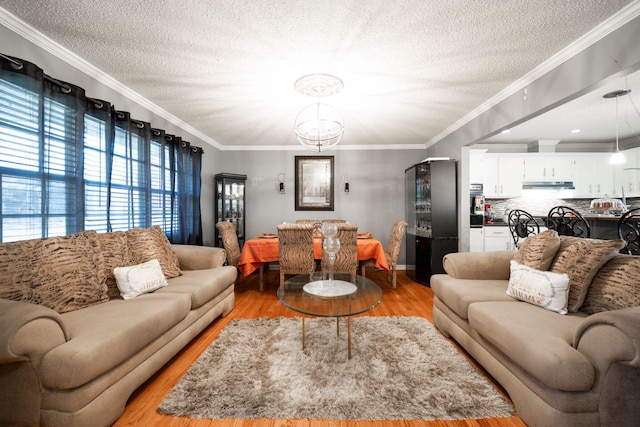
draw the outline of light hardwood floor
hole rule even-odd
[[[356,421],[266,419],[268,420],[245,420],[241,419],[221,420],[200,420],[181,417],[164,416],[157,413],[156,409],[180,378],[230,321],[237,318],[279,317],[296,317],[296,313],[280,304],[275,294],[279,279],[277,272],[272,271],[264,292],[259,292],[257,273],[241,280],[236,285],[235,295],[236,303],[235,307],[227,317],[217,319],[155,375],[135,392],[130,399],[123,414],[115,423],[114,427],[132,426],[203,427],[453,427],[526,427],[525,423],[516,415],[509,418],[500,418],[475,420],[437,421],[404,420],[400,421]],[[430,288],[417,283],[407,277],[403,271],[399,271],[397,277],[397,289],[393,290],[386,280],[386,273],[381,271],[367,272],[367,277],[377,282],[384,290],[383,302],[373,310],[365,314],[369,316],[423,316],[433,323],[432,313],[433,294]]]

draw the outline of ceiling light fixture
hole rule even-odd
[[[616,144],[615,151],[612,155],[609,162],[611,164],[622,164],[626,162],[625,156],[619,149],[619,139],[618,116],[618,100],[620,96],[625,96],[632,91],[629,89],[625,89],[623,90],[619,90],[607,93],[602,97],[607,99],[615,97],[616,101]]]
[[[317,98],[316,103],[308,105],[299,112],[296,118],[294,127],[297,138],[302,145],[311,150],[320,152],[329,150],[339,143],[344,133],[344,124],[339,112],[332,106],[319,102],[320,98],[330,96],[340,92],[344,87],[343,81],[337,77],[326,74],[311,74],[298,78],[293,87],[299,92],[305,95]]]

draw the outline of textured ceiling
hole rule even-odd
[[[318,1],[214,0],[111,0],[107,1],[29,0],[0,0],[1,7],[199,132],[214,146],[232,148],[299,146],[292,129],[297,112],[313,100],[294,91],[293,83],[302,75],[319,72],[333,74],[344,80],[345,90],[324,100],[342,112],[346,130],[340,146],[375,146],[420,147],[624,7],[631,0],[513,0]]]

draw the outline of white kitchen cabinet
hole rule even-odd
[[[513,198],[522,196],[523,164],[523,159],[520,157],[485,157],[483,159],[483,189],[485,197],[490,198]]]
[[[614,182],[614,169],[609,163],[609,156],[603,153],[596,153],[578,156],[573,161],[573,180],[575,187],[575,198],[598,198],[606,196],[612,197],[615,193]]]
[[[617,197],[622,197],[622,187],[624,187],[624,195],[627,197],[635,197],[640,196],[640,167],[640,148],[636,148],[623,151],[626,161],[624,164],[614,165],[614,174],[615,190],[613,194]]]
[[[476,228],[470,228],[470,252],[484,252],[484,227],[478,227]]]
[[[484,251],[496,251],[515,250],[515,246],[508,226],[487,226],[483,228],[484,232]]]
[[[570,181],[572,178],[572,159],[569,157],[555,155],[551,156],[547,156],[529,155],[524,160],[524,181]]]

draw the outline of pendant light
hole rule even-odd
[[[615,151],[612,155],[609,162],[611,164],[622,164],[626,162],[625,156],[619,149],[619,137],[618,114],[618,100],[620,96],[624,96],[631,92],[630,88],[607,93],[602,97],[607,99],[615,97],[616,101],[616,144]]]
[[[311,74],[298,78],[293,87],[299,92],[305,95],[317,98],[317,102],[302,109],[296,117],[294,129],[299,142],[308,149],[319,152],[326,151],[334,147],[341,139],[344,132],[344,125],[340,114],[333,106],[319,102],[320,98],[329,96],[340,92],[344,87],[342,80],[337,77],[326,74]]]

